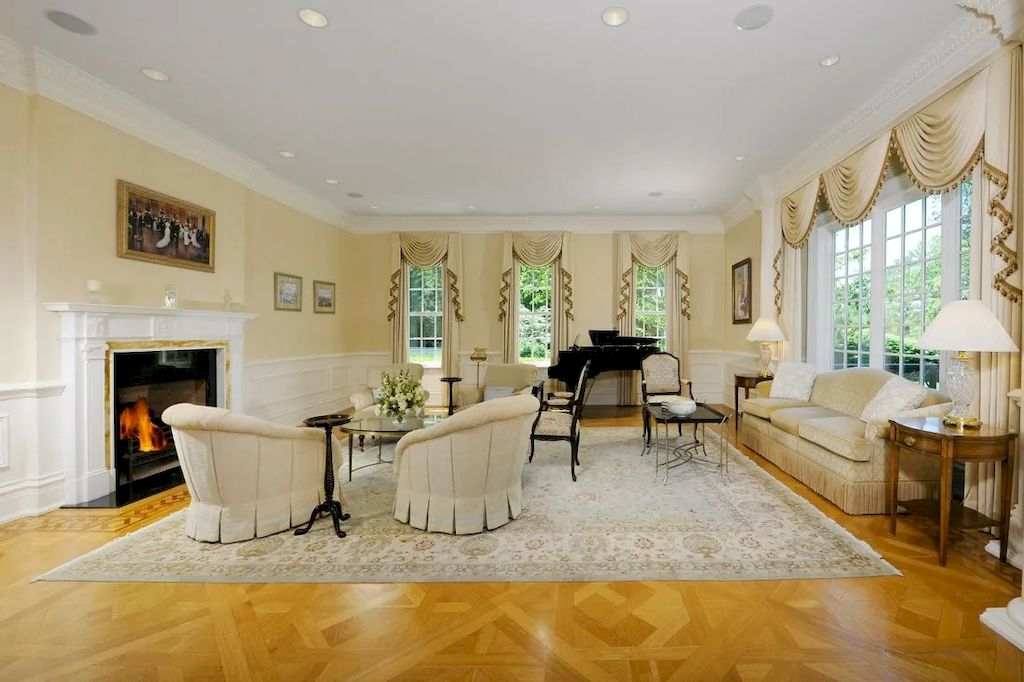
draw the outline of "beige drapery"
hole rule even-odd
[[[816,208],[821,190],[821,178],[816,178],[781,201],[781,210],[782,230],[785,243],[795,248],[802,248],[806,243],[813,227],[816,213]]]
[[[462,287],[461,235],[457,233],[402,233],[392,235],[392,265],[389,286],[388,319],[392,326],[392,361],[398,363],[408,362],[407,315],[407,266],[426,268],[442,264],[444,305],[443,312],[442,371],[447,375],[457,375],[459,368],[459,327],[464,318]]]
[[[573,289],[571,269],[570,233],[505,233],[503,242],[502,273],[499,294],[499,320],[502,324],[503,334],[502,354],[504,363],[518,362],[518,317],[519,309],[517,297],[519,273],[518,267],[520,263],[536,267],[552,265],[552,282],[553,290],[551,363],[556,362],[558,351],[567,348],[572,339],[573,311]]]
[[[682,376],[689,377],[689,343],[688,322],[690,318],[691,292],[689,285],[689,234],[682,232],[663,233],[617,233],[616,260],[616,298],[617,304],[616,325],[622,335],[635,335],[634,295],[635,291],[634,265],[638,263],[648,267],[666,266],[667,350],[680,358]],[[620,381],[619,400],[621,404],[635,404],[637,395],[634,372],[627,372]]]
[[[982,203],[981,217],[973,228],[981,233],[981,265],[971,273],[982,296],[1020,346],[1021,335],[1021,280],[1017,258],[1022,246],[1020,231],[1015,224],[1014,211],[1021,201],[1020,157],[1022,141],[1021,104],[1021,48],[1018,44],[980,71],[821,175],[825,203],[840,223],[848,226],[860,221],[870,211],[880,189],[892,153],[896,155],[912,182],[925,192],[940,193],[955,188],[981,163],[984,171],[975,198]],[[789,269],[800,264],[791,253],[805,247],[814,218],[803,211],[810,202],[810,182],[779,202],[783,236],[787,244],[783,258],[782,321],[802,320],[802,293],[791,290],[800,287],[800,278]],[[1006,428],[1018,424],[1019,418],[1005,394],[1021,384],[1019,354],[981,354],[981,394],[978,407],[982,420]],[[996,516],[999,483],[996,465],[967,465],[965,504],[991,516]],[[803,340],[784,324],[790,348],[802,346]]]

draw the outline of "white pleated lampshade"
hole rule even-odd
[[[961,300],[944,304],[935,319],[925,330],[920,340],[920,348],[930,350],[981,352],[1016,352],[1018,347],[988,306],[979,300]]]
[[[785,339],[783,332],[775,320],[770,317],[763,316],[758,318],[748,334],[745,340],[762,342],[769,341],[784,341]]]

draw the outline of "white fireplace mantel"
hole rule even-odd
[[[58,419],[53,422],[59,431],[54,441],[60,450],[64,479],[64,504],[84,502],[108,494],[116,488],[116,480],[111,439],[107,437],[112,428],[110,403],[112,399],[108,364],[111,353],[158,349],[162,350],[212,348],[217,350],[218,405],[238,410],[243,405],[244,371],[244,323],[256,315],[251,313],[196,309],[173,309],[97,304],[57,302],[45,304],[45,308],[60,315],[61,376],[66,387],[61,397]]]

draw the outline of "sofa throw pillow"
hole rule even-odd
[[[900,412],[915,409],[921,405],[927,395],[927,388],[901,377],[893,376],[865,406],[860,416],[861,420],[868,423],[879,421],[886,422]]]
[[[806,401],[810,399],[816,375],[816,370],[812,365],[805,363],[779,363],[775,373],[770,392],[770,397],[794,400]]]
[[[483,399],[485,402],[493,399],[513,396],[514,392],[513,387],[488,387],[490,386],[484,388],[484,395]]]
[[[378,387],[371,388],[371,393],[373,400],[374,404],[378,403],[382,394],[382,389]]]

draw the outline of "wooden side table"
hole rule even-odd
[[[739,412],[738,405],[740,388],[745,390],[745,398],[749,398],[750,390],[756,387],[759,383],[773,379],[773,375],[763,376],[758,373],[735,373],[734,394],[734,427],[738,431],[739,417]]]
[[[919,417],[890,420],[890,438],[895,446],[890,461],[890,533],[895,534],[898,508],[901,504],[908,512],[939,516],[939,564],[944,566],[946,561],[950,525],[964,529],[1000,526],[1000,560],[1005,562],[1007,553],[1013,465],[1018,434],[984,424],[980,429],[956,429],[945,426],[940,417]],[[954,460],[974,462],[1000,461],[1001,492],[1000,519],[996,520],[952,501],[952,465]],[[940,495],[938,499],[898,501],[899,458],[903,450],[940,459]]]
[[[454,390],[454,384],[462,381],[462,377],[456,376],[447,376],[441,378],[441,382],[448,384],[448,416],[450,416],[454,413],[455,407],[453,394]]]

